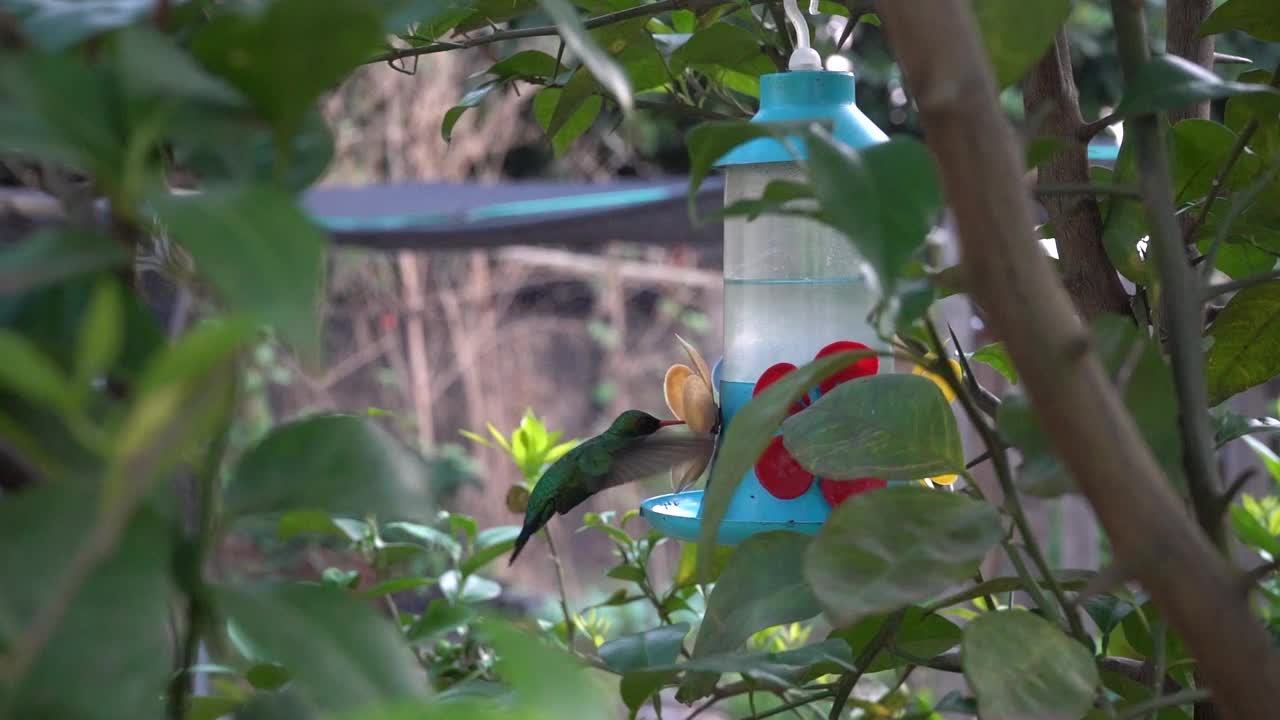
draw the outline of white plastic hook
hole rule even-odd
[[[795,47],[788,64],[789,70],[823,70],[823,65],[820,55],[811,47],[809,31],[806,19],[799,8],[797,0],[784,0],[784,11],[795,32],[796,38]],[[810,13],[816,13],[819,0],[810,0]]]

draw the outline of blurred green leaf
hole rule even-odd
[[[1270,0],[1228,0],[1216,8],[1213,12],[1200,26],[1199,33],[1200,37],[1236,30],[1241,30],[1260,40],[1268,42],[1280,42],[1280,6]]]
[[[557,88],[545,88],[534,97],[533,108],[536,120],[551,139],[555,155],[560,156],[584,133],[592,126],[603,108],[602,96],[589,94],[573,102],[566,102],[564,93],[568,91]],[[573,107],[562,116],[559,109]],[[586,78],[590,79],[589,73],[581,73]],[[552,125],[558,121],[558,126]]]
[[[417,590],[436,584],[437,580],[432,577],[407,577],[393,578],[379,583],[360,593],[367,598],[379,598],[395,594]]]
[[[1138,241],[1147,235],[1146,212],[1144,205],[1137,200],[1117,197],[1106,201],[1104,212],[1103,244],[1108,257],[1125,278],[1139,285],[1148,285],[1147,270],[1137,248]],[[1135,144],[1132,136],[1127,136],[1120,146],[1113,168],[1112,182],[1119,185],[1136,185],[1139,181]]]
[[[613,671],[622,674],[638,670],[673,664],[677,659],[682,643],[691,628],[688,623],[681,622],[671,625],[665,625],[642,632],[625,635],[601,645],[598,651],[601,659]]]
[[[372,514],[382,518],[427,518],[432,512],[427,471],[421,459],[369,419],[354,416],[322,414],[278,426],[242,456],[232,472],[225,493],[225,511],[232,517],[307,509],[360,517]]]
[[[1220,123],[1192,117],[1177,123],[1172,129],[1173,140],[1172,169],[1176,203],[1197,201],[1208,194],[1218,173],[1225,165],[1237,142],[1237,135]],[[1241,154],[1236,160],[1224,182],[1223,188],[1236,189],[1246,184],[1263,168],[1260,159],[1252,154]]]
[[[242,701],[230,697],[212,696],[194,696],[189,698],[189,706],[183,720],[218,720],[226,716],[236,715],[236,710],[242,705]]]
[[[874,659],[863,671],[869,674],[912,664],[906,660],[894,654],[894,650],[902,651],[912,658],[931,658],[949,650],[961,643],[961,629],[953,623],[940,615],[930,613],[924,608],[913,606],[906,609],[895,633],[889,650],[877,653]],[[888,616],[876,616],[863,619],[852,626],[835,634],[847,643],[854,658],[873,641]]]
[[[464,574],[471,574],[486,566],[495,559],[503,555],[512,549],[520,531],[520,526],[508,525],[487,528],[477,534],[474,545],[474,550],[462,563],[460,568]]]
[[[210,74],[171,38],[147,27],[132,27],[117,34],[114,39],[116,44],[115,67],[124,95],[134,100],[153,100],[168,103],[170,110],[177,109],[180,103],[197,105],[204,109],[210,106],[239,108],[246,105],[240,93],[221,79]]]
[[[1263,464],[1274,481],[1280,484],[1280,457],[1269,447],[1255,438],[1246,436],[1244,439],[1254,453]]]
[[[267,186],[246,185],[204,192],[187,198],[163,194],[152,199],[162,222],[193,257],[201,274],[220,291],[229,306],[276,328],[309,363],[320,357],[319,312],[327,238],[306,216],[286,192]]]
[[[623,69],[598,46],[585,30],[575,8],[566,0],[539,0],[539,4],[557,26],[567,48],[577,56],[601,85],[613,96],[625,113],[629,113],[634,105],[630,83]]]
[[[123,343],[124,308],[119,285],[110,276],[100,279],[90,301],[88,313],[80,323],[75,368],[75,378],[83,385],[107,371],[117,358]]]
[[[1027,611],[1012,610],[982,614],[964,629],[963,650],[965,675],[977,695],[980,715],[987,720],[1022,720],[1029,717],[1044,720],[1077,720],[1091,707],[1099,681],[1098,672],[1090,652],[1045,620]]]
[[[611,717],[617,702],[577,660],[559,648],[553,647],[538,638],[494,621],[485,621],[477,626],[477,632],[493,646],[499,658],[496,667],[497,672],[510,686],[523,714],[537,714],[544,718]]]
[[[1280,373],[1280,318],[1280,281],[1270,281],[1244,289],[1234,295],[1216,318],[1206,334],[1214,340],[1205,357],[1210,406],[1217,405],[1234,395],[1271,379]]]
[[[691,215],[695,214],[697,191],[717,161],[732,149],[751,140],[771,135],[769,129],[763,126],[736,121],[712,121],[699,124],[690,131],[686,139],[690,159],[688,203]]]
[[[693,585],[698,582],[697,572],[698,544],[689,542],[682,544],[677,568],[673,582],[673,587],[684,587]],[[729,559],[733,554],[735,548],[731,546],[717,545],[714,549],[713,564],[706,579],[706,583],[713,583],[718,579]]]
[[[1041,59],[1052,44],[1055,34],[1070,14],[1072,5],[1071,0],[1044,0],[1030,4],[1021,0],[976,0],[973,8],[985,47],[996,77],[998,87],[1002,89],[1018,81]]]
[[[1260,521],[1240,505],[1232,505],[1229,510],[1233,527],[1242,543],[1264,551],[1274,558],[1280,558],[1280,540],[1264,526]]]
[[[810,183],[822,207],[823,218],[847,237],[877,273],[882,294],[891,293],[915,252],[921,247],[941,208],[941,195],[931,155],[922,143],[912,139],[897,139],[863,148],[856,153],[822,133],[810,130],[805,143],[809,153],[808,170]],[[911,192],[901,192],[899,188],[911,188]]]
[[[6,9],[17,17],[26,38],[42,50],[51,53],[65,50],[93,36],[130,25],[154,10],[154,3],[149,0],[77,0],[72,2],[41,0],[10,0]]]
[[[695,639],[692,657],[697,659],[736,650],[756,631],[782,624],[808,619],[817,614],[820,608],[804,576],[802,558],[811,541],[809,536],[783,531],[774,531],[753,536],[744,541],[731,556],[707,600],[707,608]],[[685,702],[707,695],[714,687],[715,675],[696,674],[686,678],[681,690],[681,699]],[[785,382],[785,378],[769,389]]]
[[[924,376],[904,374],[886,374],[860,378],[841,384],[826,393],[806,409],[788,418],[782,426],[785,445],[796,461],[817,476],[838,479],[873,477],[889,480],[911,480],[963,472],[965,463],[958,425],[949,404],[936,384]]]
[[[1169,111],[1206,99],[1218,99],[1235,95],[1258,93],[1276,94],[1276,90],[1266,85],[1253,84],[1225,81],[1198,65],[1175,55],[1163,54],[1152,57],[1126,86],[1126,91],[1115,111],[1116,117],[1125,117]]]
[[[980,362],[989,366],[1001,374],[1010,384],[1015,385],[1019,382],[1016,368],[1003,343],[997,342],[988,345],[972,353],[968,358],[972,361]]]
[[[472,611],[464,605],[454,605],[441,598],[437,598],[432,601],[406,632],[406,637],[412,642],[423,642],[432,641],[439,636],[451,631],[467,622],[473,615]]]
[[[416,659],[393,626],[380,617],[364,601],[335,588],[300,584],[279,584],[246,589],[223,586],[219,592],[220,603],[245,636],[292,674],[291,688],[328,715],[375,707],[422,696],[424,684]]]
[[[17,294],[73,276],[118,268],[128,263],[129,255],[120,244],[100,235],[92,229],[67,226],[42,229],[0,251],[0,296]]]
[[[247,681],[255,688],[261,690],[275,690],[286,684],[291,678],[291,674],[287,668],[275,663],[260,663],[249,668],[244,675]]]
[[[502,591],[501,585],[495,581],[475,575],[462,575],[458,570],[449,570],[438,578],[441,591],[454,603],[482,603],[500,596]]]
[[[487,73],[505,80],[515,78],[535,78],[552,79],[556,73],[557,63],[555,57],[547,53],[537,50],[522,50],[511,55],[496,63],[489,68]],[[560,69],[565,70],[564,66],[560,64]]]
[[[631,582],[644,582],[647,576],[645,572],[642,568],[624,563],[616,566],[607,571],[606,576],[610,578]]]
[[[403,534],[420,542],[430,548],[438,549],[446,553],[454,563],[460,562],[462,552],[462,547],[452,536],[445,532],[424,524],[404,522],[393,522],[383,525],[383,535],[394,538],[398,534]]]
[[[796,687],[826,674],[841,674],[854,670],[853,658],[846,643],[839,639],[825,641],[786,651],[754,653],[728,653],[692,659],[675,667],[688,671],[689,675],[704,674],[714,676],[719,674],[738,673],[777,689]]]
[[[705,490],[701,509],[703,514],[698,545],[698,571],[701,581],[706,582],[712,571],[719,528],[737,488],[776,433],[794,403],[822,381],[865,357],[865,353],[841,352],[818,359],[785,375],[747,403],[722,432],[720,449]]]
[[[0,687],[0,705],[11,718],[82,718],[86,720],[116,720],[121,717],[159,717],[163,711],[161,698],[172,672],[170,631],[163,621],[176,599],[170,571],[174,558],[168,521],[145,509],[135,514],[118,535],[101,516],[102,496],[89,478],[65,478],[58,482],[37,485],[0,502],[0,578],[6,578],[0,597],[0,646],[7,649],[6,660],[16,661],[22,647],[31,651],[24,673],[8,675],[9,684]],[[48,637],[32,636],[48,618]],[[95,662],[85,663],[87,649],[92,649]]]
[[[445,113],[441,126],[441,136],[447,142],[451,140],[453,129],[457,122],[467,110],[478,106],[492,92],[501,86],[499,82],[486,82],[463,95],[456,105],[451,108]]]
[[[834,509],[805,555],[805,576],[829,619],[837,627],[846,626],[868,615],[891,611],[928,598],[972,577],[989,549],[1004,537],[998,511],[991,504],[962,495],[914,486],[894,486],[852,497]]]
[[[711,24],[693,33],[690,39],[672,53],[669,64],[673,74],[679,74],[687,68],[693,67],[713,72],[715,66],[757,75],[775,70],[773,63],[764,53],[759,39],[750,31],[740,26],[722,22]]]
[[[0,327],[0,357],[5,358],[0,364],[0,386],[37,405],[43,405],[59,411],[66,411],[74,405],[75,401],[72,387],[69,379],[56,363],[22,335]]]
[[[304,115],[321,93],[333,87],[358,66],[369,59],[382,44],[382,19],[373,4],[358,0],[276,0],[263,9],[216,13],[192,38],[192,50],[204,64],[239,88],[276,127],[277,142],[283,145],[300,127]]]

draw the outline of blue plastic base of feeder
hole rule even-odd
[[[685,541],[696,542],[699,538],[702,525],[700,514],[703,490],[695,490],[679,493],[662,495],[644,500],[641,505],[641,513],[651,526],[663,535]],[[816,535],[824,521],[789,521],[735,520],[727,519],[722,522],[716,542],[721,545],[736,545],[753,535],[769,531],[784,530]]]

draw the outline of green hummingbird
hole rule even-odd
[[[567,453],[544,472],[530,494],[522,529],[515,543],[509,563],[513,563],[529,539],[556,514],[565,514],[597,492],[629,482],[646,478],[710,454],[714,446],[714,433],[659,432],[665,427],[685,424],[683,420],[663,421],[641,410],[627,410],[620,414],[604,432],[583,442]]]

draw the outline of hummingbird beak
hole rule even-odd
[[[665,420],[661,421],[659,427],[665,427],[685,424],[685,420]]]

